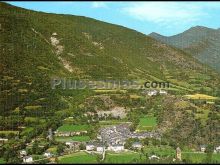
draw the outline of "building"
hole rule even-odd
[[[104,152],[105,148],[103,145],[99,145],[96,147],[96,151],[99,152]]]
[[[161,95],[167,95],[167,91],[163,90],[160,90],[159,93]]]
[[[147,94],[149,95],[147,96],[153,96],[157,95],[158,91],[156,90],[149,90]]]
[[[137,149],[141,149],[143,147],[141,143],[139,142],[135,142],[132,144],[132,148]]]
[[[220,153],[220,146],[219,146],[215,148],[216,152],[219,153]]]
[[[119,152],[124,151],[124,145],[116,144],[114,145],[110,145],[108,148],[109,151]]]
[[[72,136],[85,134],[88,132],[86,131],[55,131],[54,134],[55,132],[55,136],[69,136],[67,137]]]
[[[21,158],[27,156],[27,152],[25,150],[21,150],[20,152],[20,156]]]
[[[3,144],[9,140],[6,138],[0,138],[0,144]]]
[[[200,151],[203,152],[205,152],[206,148],[206,145],[201,145],[200,147]]]
[[[49,128],[48,132],[48,136],[47,137],[50,141],[53,140],[53,133],[51,128]]]
[[[157,157],[159,156],[153,155],[148,158],[151,160],[159,160],[161,158]]]
[[[52,157],[52,154],[50,152],[46,152],[43,154],[45,155],[43,156],[48,158]]]
[[[93,143],[91,142],[86,144],[86,149],[87,151],[91,151],[95,150],[96,145]]]
[[[181,149],[178,147],[176,150],[176,159],[180,161],[182,160],[181,153]]]
[[[31,156],[26,156],[24,157],[23,158],[23,163],[32,163],[33,161],[33,157]]]
[[[74,152],[80,150],[80,146],[81,142],[77,142],[71,141],[70,142],[66,142],[65,144],[68,148],[67,147],[68,152],[72,152],[73,151]]]

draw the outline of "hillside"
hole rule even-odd
[[[196,91],[205,88],[205,91],[213,91],[216,86],[213,84],[219,84],[217,78],[217,74],[207,67],[196,60],[188,54],[184,52],[161,43],[139,32],[126,28],[84,17],[67,15],[50,14],[32,11],[12,6],[5,3],[0,3],[0,20],[2,37],[1,38],[0,70],[1,74],[1,91],[0,106],[1,112],[6,113],[10,111],[19,112],[24,109],[27,114],[35,112],[41,113],[54,113],[54,110],[68,108],[69,104],[75,104],[79,98],[89,95],[90,91],[81,91],[67,92],[64,90],[52,90],[50,86],[50,80],[52,76],[63,77],[73,77],[77,79],[87,79],[91,80],[110,79],[123,79],[146,80],[168,81],[172,83],[175,88],[187,91]],[[66,100],[71,95],[71,101]],[[32,111],[37,109],[39,111]]]
[[[203,63],[208,65],[219,72],[220,72],[220,53],[219,55],[220,47],[220,30],[218,29],[213,29],[205,27],[200,26],[196,26],[189,29],[182,33],[172,36],[168,37],[155,33],[151,33],[150,36],[169,45],[179,48],[186,52],[191,54],[196,58]]]

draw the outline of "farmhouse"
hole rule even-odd
[[[149,90],[147,93],[148,96],[153,96],[157,95],[158,91],[156,90]]]
[[[91,151],[95,150],[96,144],[91,142],[90,142],[86,144],[86,149],[87,151]]]
[[[21,158],[25,156],[27,156],[27,152],[25,150],[21,150],[20,152],[20,156]]]
[[[135,142],[132,144],[132,148],[137,149],[141,149],[143,147],[141,143],[139,142]]]
[[[67,150],[71,152],[71,151],[75,151],[74,152],[78,150],[79,150],[79,145],[80,147],[81,142],[76,142],[70,141],[72,142],[67,142],[64,144],[68,147]]]
[[[106,147],[102,145],[98,145],[96,148],[96,151],[99,152],[104,152],[105,148]]]
[[[200,147],[200,151],[203,152],[205,152],[206,148],[206,145],[201,145]]]
[[[43,156],[48,158],[52,157],[52,153],[49,152],[45,152]]]
[[[117,152],[124,151],[124,145],[116,144],[112,145],[111,144],[108,148],[109,151],[112,151]]]
[[[32,163],[33,161],[33,157],[31,156],[26,156],[24,157],[23,158],[23,163]]]
[[[219,154],[220,150],[220,146],[219,146],[215,148],[216,152],[218,152]]]
[[[161,95],[167,95],[167,91],[163,90],[160,90],[159,93]]]

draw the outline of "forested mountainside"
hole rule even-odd
[[[151,33],[150,36],[162,42],[180,49],[190,54],[191,54],[197,59],[203,63],[208,65],[212,68],[219,72],[220,72],[220,52],[219,54],[220,48],[220,30],[218,29],[214,29],[201,26],[197,26],[191,28],[187,30],[182,33],[172,36],[168,37],[155,33]]]

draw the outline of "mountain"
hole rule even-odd
[[[0,109],[3,114],[11,112],[16,113],[25,113],[25,115],[49,115],[59,110],[74,106],[85,97],[90,94],[90,90],[71,91],[63,90],[53,90],[50,85],[51,77],[72,77],[76,79],[96,80],[117,79],[124,80],[129,79],[147,81],[169,81],[173,86],[173,88],[186,92],[198,91],[203,89],[207,92],[213,91],[219,83],[218,75],[208,67],[196,60],[190,55],[183,51],[164,44],[148,36],[133,30],[124,27],[103,22],[94,19],[78,16],[45,13],[28,10],[0,2],[0,29],[1,35],[0,74],[1,78]],[[199,39],[204,37],[197,37]]]
[[[168,37],[160,35],[156,33],[151,33],[150,36],[158,40],[167,44],[181,49],[187,53],[191,54],[196,58],[203,63],[208,65],[219,72],[220,72],[220,30],[218,29],[213,29],[201,26],[197,26],[189,29],[182,33],[172,36]]]

